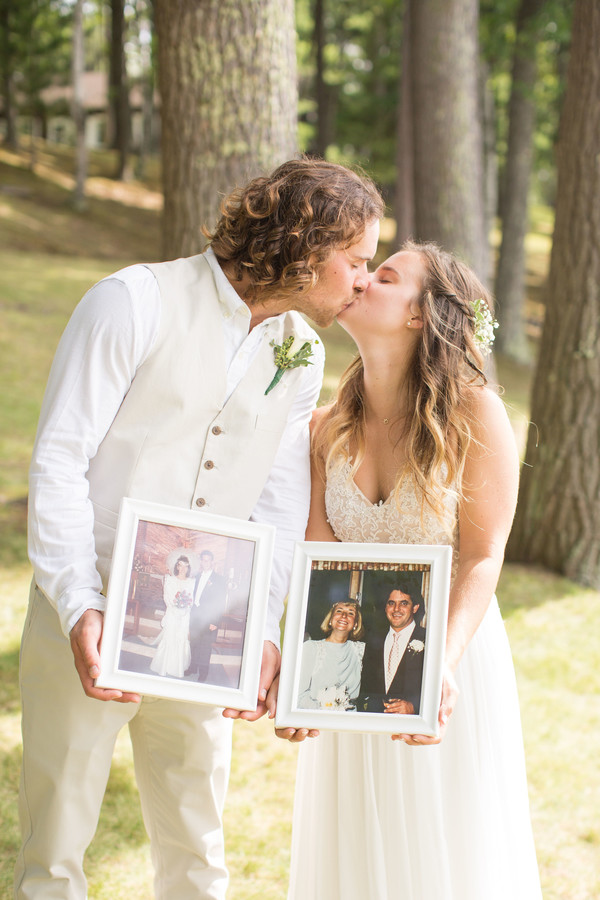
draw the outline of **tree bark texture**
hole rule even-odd
[[[582,583],[600,588],[600,85],[600,4],[595,0],[575,0],[571,53],[557,149],[558,169],[557,205],[547,298],[547,309],[533,389],[530,430],[517,515],[508,549],[509,558],[544,565]]]
[[[76,180],[73,203],[76,208],[81,210],[86,206],[85,193],[85,186],[87,175],[88,156],[85,141],[85,114],[83,102],[84,43],[83,4],[83,0],[77,0],[74,6],[73,35],[72,81],[73,88],[72,115],[76,130]]]
[[[413,149],[414,139],[412,121],[413,114],[412,103],[411,62],[411,7],[414,0],[405,0],[404,7],[401,58],[401,64],[399,74],[399,98],[396,129],[396,182],[394,196],[394,216],[396,223],[396,243],[397,249],[408,239],[415,235],[415,211]]]
[[[485,233],[483,178],[483,150],[478,87],[478,0],[418,0],[411,9],[413,104],[416,238],[437,241],[446,249],[460,254],[477,272],[484,282],[488,280],[490,255],[488,237]]]
[[[1,88],[6,126],[4,145],[14,150],[18,148],[18,132],[16,122],[16,113],[14,93],[13,50],[11,46],[11,34],[12,28],[10,3],[6,0],[0,0],[0,68]]]
[[[267,172],[296,153],[297,98],[294,13],[293,0],[155,0],[155,20],[158,43],[159,84],[162,102],[162,157],[164,190],[163,251],[165,259],[199,252],[204,244],[200,226],[214,226],[223,196],[255,176]]]
[[[109,80],[109,97],[111,117],[111,135],[110,144],[112,148],[118,151],[118,158],[116,178],[126,180],[130,177],[131,173],[128,169],[128,158],[130,143],[130,117],[128,83],[126,67],[125,50],[125,31],[124,0],[111,0],[111,22]]]
[[[524,310],[525,292],[525,239],[528,228],[528,197],[533,155],[533,141],[536,116],[533,93],[537,74],[535,21],[546,0],[521,0],[517,21],[516,41],[512,69],[512,83],[509,107],[509,127],[507,156],[504,177],[502,216],[502,237],[496,282],[497,314],[501,326],[496,337],[497,349],[519,362],[528,362],[530,355],[525,330]]]
[[[330,92],[329,87],[325,80],[325,66],[324,53],[326,41],[325,28],[325,0],[315,0],[314,7],[314,26],[313,41],[315,57],[315,96],[317,107],[317,126],[314,144],[314,152],[318,157],[325,158],[327,148],[331,140],[332,125],[330,111]]]

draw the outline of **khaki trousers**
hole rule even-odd
[[[116,735],[128,723],[133,747],[136,777],[155,871],[155,896],[161,900],[224,900],[228,879],[225,863],[221,820],[229,773],[231,750],[231,720],[224,719],[219,708],[145,697],[140,704],[104,702],[85,697],[75,668],[69,643],[61,631],[57,615],[41,592],[33,585],[21,652],[21,689],[23,708],[23,755],[19,807],[23,842],[15,872],[15,897],[19,900],[85,900],[87,888],[82,866],[84,854],[94,835],[109,773]]]

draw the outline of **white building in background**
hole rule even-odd
[[[33,125],[35,133],[53,143],[75,145],[75,125],[71,117],[70,108],[72,97],[72,86],[68,84],[51,86],[41,91],[40,98],[46,111],[43,117],[32,124],[30,116],[18,116],[18,128],[21,133],[30,133]],[[84,72],[83,77],[83,102],[85,113],[85,124],[86,146],[91,149],[108,149],[110,140],[109,129],[108,77],[106,72]],[[142,87],[136,84],[130,89],[131,150],[135,151],[141,146],[144,126],[144,100]],[[158,150],[160,135],[160,114],[158,108],[158,98],[155,94],[151,118],[151,149]],[[5,134],[5,123],[0,99],[0,136]]]

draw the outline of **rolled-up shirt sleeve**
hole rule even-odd
[[[36,582],[58,613],[63,631],[67,634],[86,609],[104,609],[101,580],[97,571],[93,527],[93,514],[86,475],[89,464],[113,421],[137,369],[149,351],[157,334],[160,317],[159,297],[154,277],[146,267],[135,266],[100,282],[89,291],[76,308],[60,341],[50,373],[42,407],[30,468],[28,546]],[[133,281],[137,290],[130,290]]]
[[[302,384],[293,404],[270,474],[251,516],[251,520],[274,525],[276,529],[274,555],[270,587],[265,637],[279,647],[280,643],[280,630],[279,625],[288,591],[295,543],[304,540],[310,502],[310,439],[309,428],[311,416],[317,402],[322,382],[325,357],[323,346],[321,341],[313,345],[314,363],[303,371]]]

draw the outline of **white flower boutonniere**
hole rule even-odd
[[[423,652],[425,646],[423,641],[415,639],[411,640],[408,645],[408,650],[414,653],[419,653]]]
[[[312,364],[309,358],[313,355],[311,344],[314,342],[308,341],[304,342],[297,352],[293,354],[294,344],[297,340],[294,335],[291,335],[283,341],[282,345],[277,345],[273,340],[269,343],[274,349],[274,359],[277,370],[275,375],[266,390],[265,395],[269,393],[279,382],[286,369],[291,369],[301,366],[305,367]],[[314,344],[319,343],[315,339]]]

